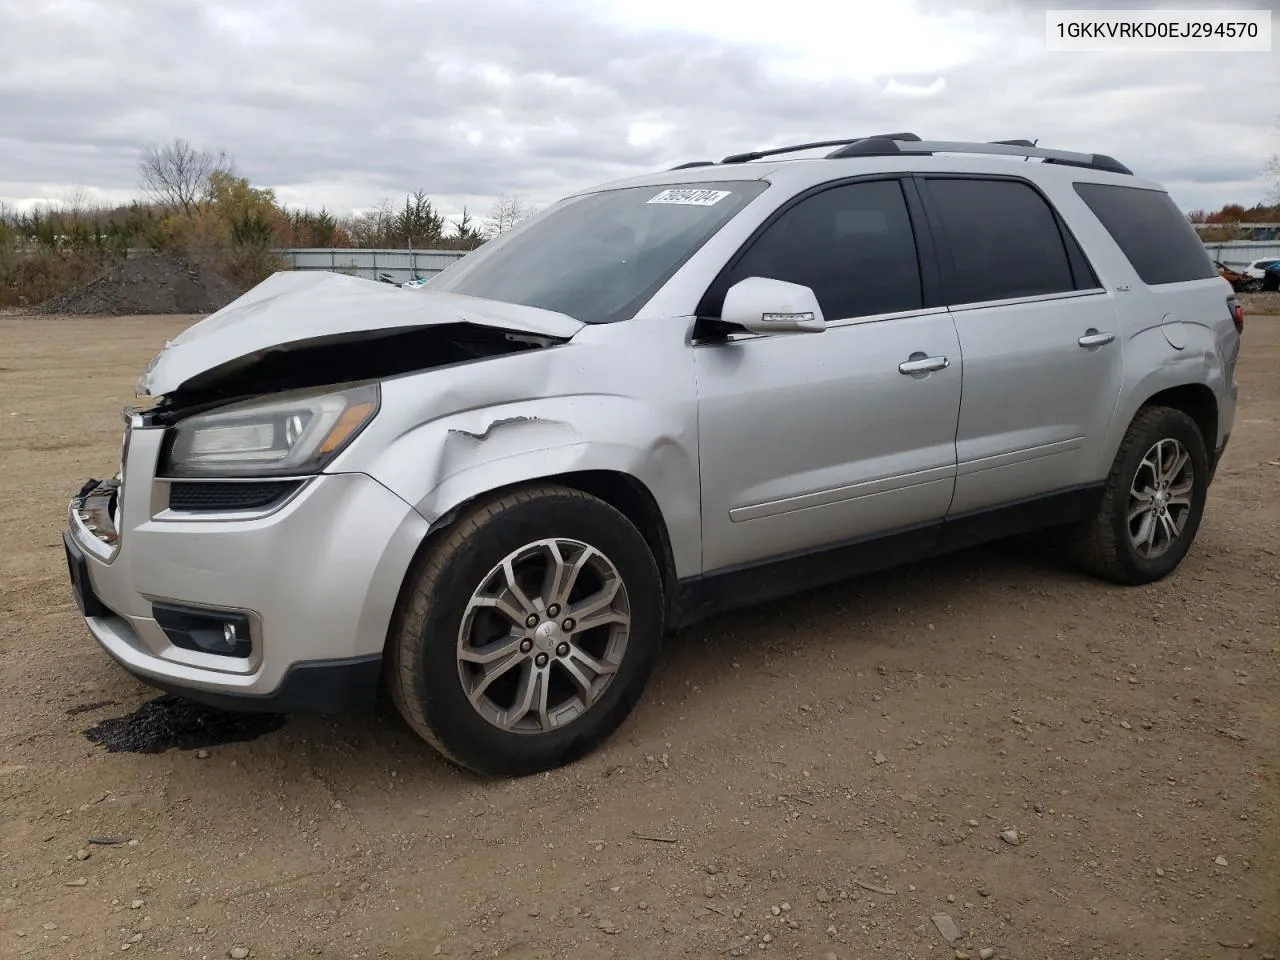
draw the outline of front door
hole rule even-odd
[[[829,323],[822,333],[737,336],[693,345],[698,386],[704,568],[707,573],[939,522],[949,508],[955,480],[955,436],[961,393],[959,341],[951,317],[942,306],[927,307],[905,185],[890,179],[850,182],[803,197],[773,219],[717,281],[699,313],[715,317],[725,289],[742,279],[757,275],[811,286]]]

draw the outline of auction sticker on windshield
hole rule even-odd
[[[651,203],[674,204],[712,206],[730,195],[730,191],[682,188],[680,189],[667,189],[646,202]]]

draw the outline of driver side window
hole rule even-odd
[[[814,291],[826,319],[830,321],[922,308],[923,300],[919,261],[907,205],[899,180],[854,183],[833,187],[799,201],[773,221],[707,295],[704,315],[718,317],[726,289],[748,276],[764,277],[808,286]]]

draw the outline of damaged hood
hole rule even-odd
[[[267,355],[334,342],[359,339],[361,334],[378,334],[451,324],[473,325],[513,333],[568,340],[584,326],[567,315],[532,307],[474,298],[422,288],[413,290],[331,272],[279,272],[220,310],[195,324],[167,343],[138,381],[138,394],[154,397],[170,394],[197,378],[206,383],[215,375],[243,370]]]

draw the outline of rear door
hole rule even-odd
[[[1102,288],[1074,237],[1039,189],[1017,177],[939,176],[919,178],[928,214],[942,246],[943,292],[958,332],[964,363],[964,386],[956,437],[957,480],[950,518],[1088,485],[1100,478],[1093,476],[1121,388],[1123,347],[1113,295]]]

